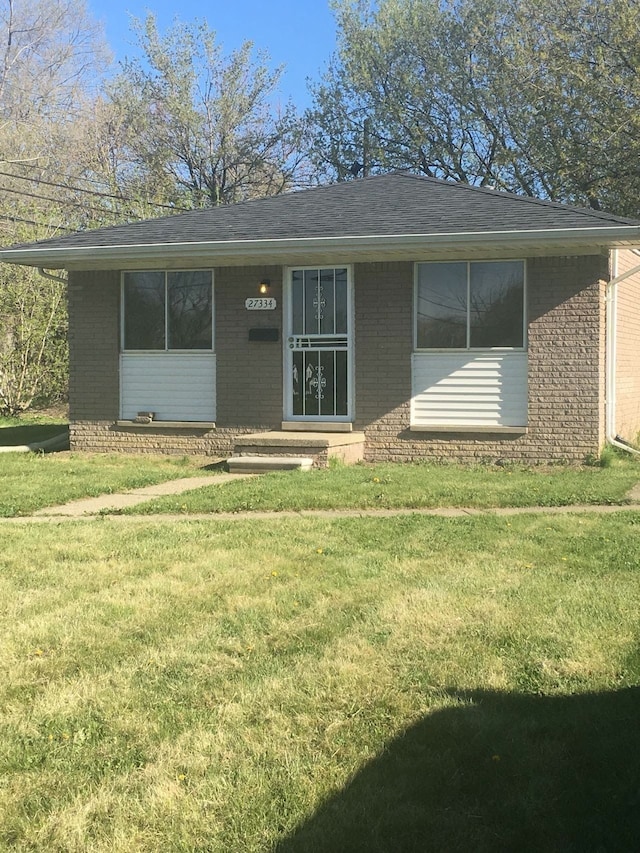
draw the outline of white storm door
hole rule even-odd
[[[349,267],[330,268],[303,268],[290,270],[288,277],[288,330],[285,343],[285,420],[295,420],[348,422],[352,420],[352,356],[351,337],[352,319],[351,276]]]

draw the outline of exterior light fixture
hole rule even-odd
[[[264,277],[260,282],[258,288],[260,295],[267,295],[269,292],[271,284],[270,279]]]

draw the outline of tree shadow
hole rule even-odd
[[[384,752],[364,766],[343,790],[326,801],[310,819],[275,847],[276,853],[393,853],[418,851],[560,851],[564,853],[640,851],[640,686],[612,692],[556,697],[528,696],[486,691],[451,693],[461,704],[431,713],[388,745]]]
[[[43,452],[55,452],[61,449],[68,449],[68,446],[64,447],[65,443],[68,445],[69,430],[67,424],[45,424],[36,423],[9,427],[0,427],[0,446],[7,447],[12,447],[28,445],[36,445],[43,442],[52,442],[52,447],[44,447]],[[61,440],[58,442],[52,441],[57,438]]]

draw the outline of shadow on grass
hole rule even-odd
[[[229,470],[228,468],[226,460],[218,460],[212,463],[201,466],[201,470],[206,471],[219,472],[223,473]]]
[[[0,427],[0,446],[15,446],[28,445],[45,441],[64,433],[68,434],[68,426],[65,424],[37,424],[32,424],[8,427]]]
[[[640,686],[615,692],[559,697],[534,697],[493,692],[453,693],[462,704],[430,714],[390,744],[383,753],[362,768],[347,787],[323,804],[314,816],[274,848],[279,853],[323,853],[429,851],[552,851],[615,853],[640,850]]]

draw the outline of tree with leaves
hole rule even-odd
[[[315,103],[310,115],[314,129],[315,164],[329,178],[345,179],[353,162],[364,160],[371,172],[404,167],[430,175],[634,215],[640,214],[640,5],[634,0],[383,0],[333,0],[339,33],[337,54],[314,92]]]
[[[71,189],[84,179],[83,168],[76,157],[80,114],[94,96],[96,80],[108,61],[108,52],[99,26],[90,18],[83,3],[76,0],[4,0],[0,5],[0,244],[7,245],[44,238],[87,224],[90,213],[84,196]],[[66,306],[64,282],[43,279],[36,271],[3,265],[0,271],[0,412],[13,415],[28,408],[34,400],[56,398],[66,394]]]
[[[2,266],[0,277],[0,413],[8,415],[16,415],[28,409],[34,401],[51,401],[64,397],[67,381],[67,335],[66,286],[64,281],[44,280],[30,269]]]
[[[279,193],[304,183],[308,177],[301,149],[304,125],[291,104],[279,104],[277,91],[281,70],[270,71],[266,55],[255,53],[248,42],[226,56],[207,24],[176,24],[162,35],[152,15],[135,25],[142,58],[126,60],[120,72],[105,86],[102,75],[108,55],[100,30],[89,16],[81,0],[0,0],[0,243],[6,245],[50,237],[62,230],[75,230]],[[65,387],[66,318],[63,284],[38,277],[37,273],[4,266],[0,271],[0,411],[17,413],[41,397],[62,394]]]
[[[133,191],[151,185],[160,196],[187,207],[215,206],[280,193],[301,181],[303,161],[300,152],[302,125],[292,105],[277,105],[277,87],[282,70],[270,71],[264,54],[254,56],[250,41],[225,57],[213,31],[204,23],[187,24],[176,22],[165,35],[160,34],[153,14],[135,25],[142,58],[125,61],[123,69],[108,88],[110,119],[123,132],[117,181]]]

